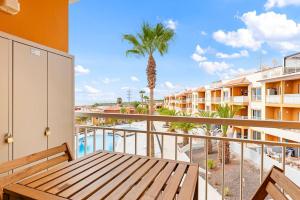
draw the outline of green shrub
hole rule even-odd
[[[214,169],[216,166],[216,164],[214,160],[210,159],[208,159],[207,164],[208,169]]]

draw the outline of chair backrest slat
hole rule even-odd
[[[69,157],[65,154],[45,161],[29,167],[18,171],[14,173],[8,175],[1,178],[0,179],[0,187],[2,187],[9,184],[14,183],[25,178],[35,174],[49,168],[57,165],[63,162],[68,161]]]
[[[64,144],[47,150],[32,154],[28,156],[23,157],[10,161],[7,162],[0,165],[0,174],[3,173],[4,173],[17,168],[20,167],[24,166],[30,163],[35,162],[40,160],[63,152],[68,153],[68,156],[70,156],[69,150],[67,145],[66,143]]]
[[[1,164],[0,165],[0,174],[2,174],[14,170],[13,173],[0,177],[0,200],[2,200],[3,196],[3,188],[7,185],[17,182],[33,175],[47,169],[55,166],[59,164],[64,162],[73,160],[73,158],[67,143],[61,145],[47,150],[32,154],[28,156],[23,157]],[[17,169],[21,167],[23,169]]]
[[[279,186],[280,187],[290,196],[294,199],[300,198],[300,190],[298,186],[290,180],[280,171],[276,168],[275,167],[272,171],[271,176],[272,180],[274,180]]]
[[[293,199],[298,199],[300,196],[300,188],[288,178],[284,174],[283,170],[275,166],[274,165],[263,182],[255,194],[252,199],[255,200],[260,200],[265,199],[268,194],[275,200],[285,200],[290,199],[286,196],[288,196]]]
[[[283,193],[281,193],[281,192],[273,183],[269,182],[267,185],[266,190],[269,195],[275,200],[288,200],[286,196],[285,197]]]

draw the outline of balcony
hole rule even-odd
[[[252,95],[251,100],[254,101],[261,101],[262,100],[262,96],[260,95]]]
[[[231,97],[233,98],[233,103],[244,104],[244,103],[248,103],[249,101],[248,96],[235,96]]]
[[[298,105],[300,104],[300,94],[284,94],[283,100],[285,104],[289,104]]]
[[[205,98],[198,98],[198,103],[205,103]]]
[[[211,103],[219,104],[221,101],[221,97],[211,97]]]
[[[231,188],[238,188],[240,189],[231,191],[231,197],[235,199],[250,199],[253,192],[249,191],[249,188],[253,187],[257,188],[264,178],[264,175],[273,164],[280,166],[285,166],[286,173],[293,181],[297,181],[300,176],[300,166],[298,170],[288,164],[289,160],[285,156],[285,150],[289,147],[300,148],[300,143],[288,143],[272,142],[234,138],[226,138],[215,136],[207,136],[204,134],[190,134],[186,134],[179,130],[175,132],[170,132],[166,129],[161,128],[165,122],[180,122],[202,124],[225,124],[233,126],[246,126],[282,128],[286,127],[293,128],[299,128],[299,123],[295,122],[285,122],[254,120],[247,120],[245,116],[236,116],[236,119],[205,118],[191,117],[179,117],[139,115],[107,114],[95,113],[76,113],[77,116],[82,116],[89,117],[94,116],[105,119],[115,119],[114,124],[104,124],[100,126],[76,125],[76,130],[74,135],[76,143],[75,147],[76,156],[79,157],[101,150],[153,157],[178,161],[193,162],[199,163],[201,168],[200,173],[201,174],[198,188],[200,196],[199,199],[217,199],[226,198],[224,191],[228,185],[229,177],[234,176],[230,173],[240,174],[238,181],[232,181],[237,185]],[[231,166],[237,166],[236,170],[227,171],[224,162],[217,166],[212,170],[206,167],[211,160],[214,154],[208,154],[208,140],[212,141],[213,147],[217,152],[217,143],[223,144],[222,153],[222,159],[225,160],[225,143],[227,140],[230,144],[230,152],[235,155],[235,160],[239,160],[236,164],[230,164]],[[274,157],[269,157],[269,149],[274,146],[279,147],[283,151],[272,155]],[[259,169],[254,172],[249,173],[246,169],[249,162],[241,162],[240,160],[251,160],[252,167]],[[255,176],[257,179],[257,184],[251,183],[251,187],[247,184]],[[212,180],[212,176],[215,181],[220,180],[220,184],[216,185]],[[132,124],[127,124],[125,120],[132,121],[137,121]],[[156,130],[151,130],[150,126],[154,126]],[[203,157],[199,160],[199,151]],[[155,142],[151,146],[151,141]],[[149,139],[153,136],[154,140]],[[119,119],[121,123],[116,122]]]
[[[266,103],[277,104],[279,104],[281,101],[281,96],[279,95],[266,95]]]

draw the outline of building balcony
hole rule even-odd
[[[284,104],[291,104],[296,105],[294,104],[299,105],[300,103],[300,94],[284,94],[283,99]]]
[[[205,98],[198,98],[198,103],[205,103]]]
[[[211,97],[211,103],[220,103],[221,101],[221,97]]]
[[[249,100],[248,96],[233,96],[232,99],[233,103],[237,103],[242,104],[250,102],[249,101]]]
[[[239,115],[235,115],[234,118],[235,119],[248,119],[248,116]]]
[[[262,100],[262,96],[260,95],[252,95],[251,100],[254,101],[261,101]]]
[[[266,103],[277,104],[279,104],[281,101],[281,96],[279,95],[266,95]]]

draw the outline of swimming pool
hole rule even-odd
[[[84,135],[80,135],[78,139],[77,156],[80,157],[84,155],[85,148],[85,144],[84,139],[85,141]],[[112,151],[113,149],[113,136],[111,132],[107,132],[105,135],[105,150]],[[86,153],[92,153],[94,149],[94,137],[92,134],[92,132],[89,132],[87,138],[87,142]],[[103,148],[103,136],[102,131],[97,130],[96,133],[96,150],[102,150]],[[120,136],[116,134],[115,137],[115,145],[121,137],[122,136]]]

